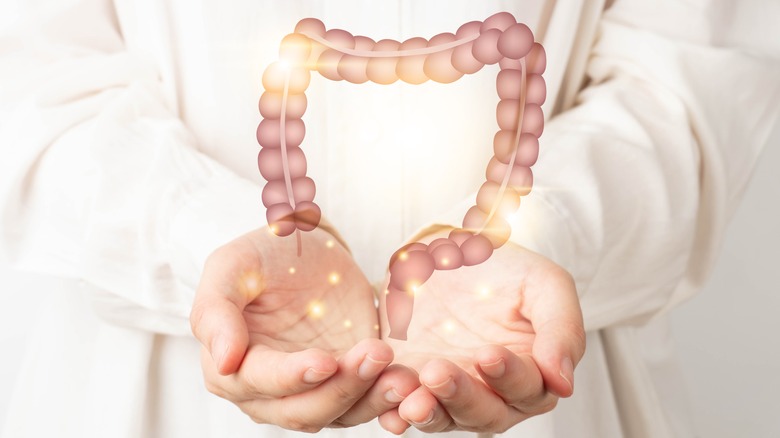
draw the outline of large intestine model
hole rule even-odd
[[[542,105],[546,97],[546,86],[542,77],[546,64],[545,50],[534,40],[531,30],[507,12],[500,12],[481,22],[475,21],[464,24],[454,33],[441,33],[427,41],[419,36],[402,42],[386,39],[377,42],[365,36],[354,36],[342,29],[326,29],[321,21],[311,18],[300,20],[293,33],[283,39],[279,49],[280,59],[267,67],[261,80],[265,89],[258,106],[263,119],[257,129],[257,139],[262,148],[258,156],[259,171],[267,181],[262,197],[270,230],[279,237],[296,233],[299,255],[301,250],[300,232],[313,230],[320,222],[321,210],[314,202],[315,182],[306,176],[307,164],[301,145],[306,132],[302,118],[307,106],[306,91],[313,70],[328,79],[358,84],[370,81],[381,84],[390,84],[398,80],[418,85],[428,80],[443,83],[454,82],[464,75],[478,72],[484,65],[499,64],[500,68],[496,81],[499,98],[496,114],[499,129],[493,140],[494,155],[487,165],[485,182],[478,191],[476,205],[470,208],[463,219],[462,228],[452,230],[446,238],[438,238],[427,244],[415,242],[403,246],[394,253],[389,262],[390,279],[386,293],[387,314],[391,338],[405,339],[412,316],[415,292],[437,270],[450,270],[482,263],[509,239],[512,228],[505,217],[519,209],[520,197],[529,194],[533,179],[530,167],[536,162],[543,125]]]

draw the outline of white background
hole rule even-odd
[[[733,220],[722,254],[708,286],[697,297],[683,305],[672,314],[677,346],[688,384],[700,437],[712,438],[755,437],[780,437],[780,129],[777,129],[758,166],[752,182]],[[34,320],[36,306],[57,288],[57,281],[20,274],[0,267],[0,430],[5,416],[16,374],[19,369],[28,327]]]

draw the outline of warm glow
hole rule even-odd
[[[284,59],[280,59],[282,60],[279,60],[279,67],[284,71],[289,71],[291,67],[290,62]]]
[[[478,292],[479,296],[483,298],[487,298],[490,294],[490,289],[486,287],[481,287]]]
[[[288,270],[289,273],[291,274],[295,274],[296,270],[296,268],[294,267],[290,267]]]
[[[335,245],[335,243],[332,239],[328,239],[325,244],[327,248],[333,248]]]
[[[338,284],[340,280],[340,276],[337,272],[333,272],[329,275],[328,279],[329,283],[333,285]]]
[[[379,325],[377,324],[374,325],[374,330],[379,330]]]
[[[402,261],[406,261],[408,259],[408,255],[406,251],[404,251],[399,254],[398,259]]]
[[[385,289],[384,292],[385,295],[388,295],[389,293],[389,289]]]
[[[351,320],[347,319],[343,321],[343,326],[348,329],[352,327],[352,323]]]
[[[314,301],[309,304],[309,316],[313,318],[319,318],[323,315],[325,310],[323,304],[319,302],[315,301]]]
[[[241,273],[239,280],[239,288],[243,295],[250,299],[253,299],[259,295],[265,288],[264,280],[259,271],[246,271]]]
[[[443,258],[441,261],[442,265],[444,266],[448,266],[449,264],[449,259],[447,258]]]
[[[269,224],[268,231],[269,233],[275,235],[277,235],[279,230],[278,225],[274,224],[270,225]]]
[[[453,321],[449,320],[446,320],[443,325],[443,329],[448,332],[453,332],[455,329],[455,324]]]

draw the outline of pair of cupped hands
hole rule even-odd
[[[320,228],[302,234],[302,254],[297,255],[294,235],[281,239],[262,227],[217,249],[206,261],[191,315],[192,331],[203,345],[201,361],[206,387],[211,392],[234,403],[256,422],[276,425],[293,430],[312,432],[328,427],[349,427],[377,419],[383,428],[398,435],[411,426],[425,432],[460,430],[499,433],[530,417],[552,410],[560,398],[573,394],[573,370],[585,351],[585,339],[582,318],[574,283],[565,270],[544,257],[508,242],[481,265],[437,272],[415,292],[414,313],[406,341],[390,340],[384,310],[384,288],[377,294],[348,251],[332,235]],[[444,230],[420,241],[429,241],[447,234]]]

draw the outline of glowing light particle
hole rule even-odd
[[[295,274],[296,272],[296,268],[294,267],[290,267],[288,270],[289,273],[291,274]]]
[[[343,326],[348,329],[352,327],[352,323],[351,320],[347,319],[346,318],[343,322]]]
[[[252,299],[258,296],[265,288],[265,282],[260,272],[254,271],[245,271],[240,274],[238,287],[240,291],[248,298]]]
[[[454,322],[452,320],[448,320],[443,323],[443,328],[445,331],[450,333],[454,331],[456,327]]]
[[[328,239],[325,244],[327,248],[333,248],[335,245],[335,243],[332,239]]]
[[[340,281],[340,276],[337,272],[333,272],[329,274],[328,278],[328,282],[333,285],[338,284]]]
[[[449,259],[445,257],[446,258],[442,258],[441,263],[444,266],[448,266],[449,264]]]
[[[492,39],[480,38],[478,32],[466,31],[463,35],[441,34],[422,47],[391,40],[385,49],[380,41],[375,47],[349,43],[354,49],[343,48],[342,39],[353,40],[349,32],[333,29],[329,33],[342,32],[338,37],[324,38],[325,25],[317,19],[307,18],[297,24],[295,33],[285,37],[280,46],[278,62],[269,67],[264,85],[269,93],[259,103],[261,115],[267,120],[281,119],[280,126],[267,122],[256,132],[261,146],[281,146],[282,161],[266,153],[258,157],[258,166],[268,181],[269,194],[282,197],[285,188],[290,205],[282,203],[267,213],[268,222],[276,224],[268,231],[279,236],[287,236],[295,231],[299,258],[301,254],[301,231],[310,231],[319,224],[320,212],[315,203],[297,208],[291,184],[290,167],[287,158],[287,138],[286,117],[298,122],[306,104],[304,92],[309,84],[308,70],[316,69],[327,79],[359,83],[370,81],[381,84],[390,83],[399,79],[408,83],[420,83],[428,79],[442,83],[451,83],[465,74],[474,73],[472,58],[478,65],[502,63],[502,74],[495,79],[500,100],[495,118],[501,130],[494,140],[496,159],[487,166],[486,177],[490,183],[464,219],[462,229],[456,229],[452,239],[459,244],[469,242],[459,253],[448,244],[446,254],[454,259],[442,262],[440,257],[446,252],[439,251],[431,267],[432,250],[419,251],[409,246],[408,253],[401,254],[392,276],[394,293],[389,299],[387,312],[400,313],[402,317],[387,319],[393,326],[393,337],[405,339],[416,295],[433,271],[476,265],[486,261],[511,235],[511,224],[518,220],[509,210],[518,208],[519,198],[530,192],[532,177],[529,169],[538,156],[538,138],[543,130],[544,121],[541,106],[546,98],[546,84],[539,76],[545,69],[545,53],[540,43],[535,43],[531,30],[507,12],[500,12],[485,19],[503,31],[494,31]],[[397,60],[408,57],[425,58],[425,71],[407,69],[383,62],[365,70],[365,58],[393,58]],[[426,123],[418,117],[392,131],[401,141],[405,135],[426,131]],[[486,289],[472,288],[472,297],[485,300],[493,293]],[[303,123],[289,124],[295,139],[303,138]],[[317,282],[327,279],[333,285],[340,283],[338,274],[324,272]],[[279,176],[279,161],[282,165],[285,187],[280,187],[268,176]],[[362,131],[375,135],[381,130],[375,119]],[[312,48],[316,43],[330,49],[321,56],[312,55]],[[499,216],[508,218],[509,225],[493,226],[492,219]],[[291,210],[297,210],[306,217],[290,219]],[[307,183],[302,192],[309,193],[314,187]],[[424,142],[435,139],[425,133]],[[334,242],[328,241],[328,248],[334,247]],[[486,229],[491,238],[482,235]],[[461,233],[468,230],[473,236]],[[279,103],[279,89],[283,96]],[[410,296],[402,296],[402,289]]]
[[[378,331],[379,329],[379,325],[377,324],[374,325],[374,330]]]
[[[308,313],[311,318],[317,319],[323,316],[325,309],[323,304],[317,301],[312,301],[309,305]]]
[[[408,258],[409,257],[407,252],[405,251],[404,251],[399,254],[398,259],[402,261],[406,261]]]
[[[256,290],[258,286],[259,282],[258,279],[253,276],[250,277],[245,279],[245,285],[248,290]]]

